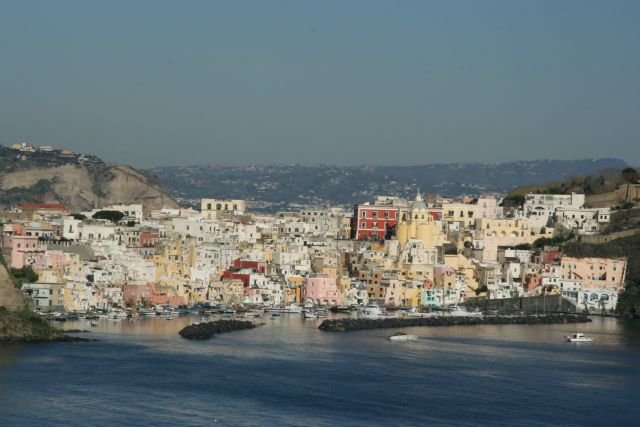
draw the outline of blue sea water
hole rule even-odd
[[[159,318],[142,319],[136,322],[104,320],[88,336],[99,342],[22,345],[0,346],[0,426],[150,425],[155,426],[303,426],[544,425],[639,425],[640,413],[636,400],[640,378],[640,323],[596,318],[593,323],[579,326],[580,331],[596,337],[592,344],[563,343],[562,336],[575,332],[573,325],[514,325],[401,329],[419,336],[416,342],[388,342],[387,337],[397,330],[378,330],[343,333],[328,333],[317,330],[318,323],[301,320],[299,316],[285,315],[256,329],[218,335],[215,339],[198,343],[180,338],[176,332],[195,319],[182,317],[169,322]],[[84,321],[65,323],[65,328],[90,329]]]

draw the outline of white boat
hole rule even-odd
[[[382,310],[376,305],[378,304],[369,304],[363,308],[363,313],[368,317],[378,317],[382,315]]]
[[[302,307],[301,307],[294,303],[293,303],[289,305],[285,307],[284,306],[283,312],[286,313],[300,313],[303,311]]]
[[[566,336],[565,338],[567,342],[591,342],[593,341],[593,337],[587,336],[582,333],[576,333],[570,336]]]
[[[304,319],[307,320],[313,320],[318,318],[318,315],[310,310],[304,310],[302,313]]]
[[[394,341],[413,341],[417,340],[417,336],[415,335],[398,332],[398,333],[394,334],[389,337],[389,340]]]
[[[316,310],[316,312],[315,313],[318,318],[327,318],[328,316],[328,311],[323,309],[319,309],[321,310]]]
[[[261,317],[261,313],[254,311],[248,311],[244,313],[244,317]]]
[[[234,315],[236,313],[235,310],[228,308],[226,309],[224,309],[220,314],[221,317],[230,317]]]
[[[468,311],[465,306],[451,305],[453,306],[449,306],[448,310],[450,315],[452,316],[467,317],[483,317],[483,316],[482,312],[478,311]]]

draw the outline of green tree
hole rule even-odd
[[[95,213],[92,217],[94,219],[103,219],[111,221],[111,222],[116,223],[120,221],[124,216],[123,212],[118,211],[108,210],[103,210]]]

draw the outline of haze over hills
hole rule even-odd
[[[508,193],[519,186],[541,184],[594,173],[609,169],[620,170],[627,166],[625,161],[618,159],[587,159],[583,160],[542,160],[499,163],[467,163],[433,164],[409,166],[357,166],[307,165],[252,165],[240,166],[206,165],[157,167],[150,170],[168,189],[175,198],[185,205],[197,205],[199,199],[208,197],[245,199],[251,201],[250,207],[256,210],[273,211],[299,208],[303,205],[348,205],[369,201],[376,195],[394,195],[412,198],[418,189],[424,193],[436,193],[446,196],[476,195],[482,193]]]
[[[55,150],[45,146],[45,150],[28,148],[18,149],[0,146],[0,205],[7,207],[16,206],[24,202],[57,202],[65,204],[72,212],[121,203],[127,204],[142,203],[145,209],[155,209],[163,207],[177,207],[178,205],[165,188],[144,172],[125,165],[108,165],[96,156],[76,153],[64,150]]]

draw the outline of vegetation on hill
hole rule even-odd
[[[570,177],[572,178],[550,182],[543,184],[521,186],[510,192],[503,200],[503,206],[508,207],[512,207],[521,206],[524,201],[524,197],[527,193],[550,194],[561,194],[582,193],[586,195],[591,195],[600,194],[613,191],[622,184],[629,183],[638,183],[640,180],[640,174],[633,168],[627,167],[623,169],[616,169],[608,168],[591,175]]]

